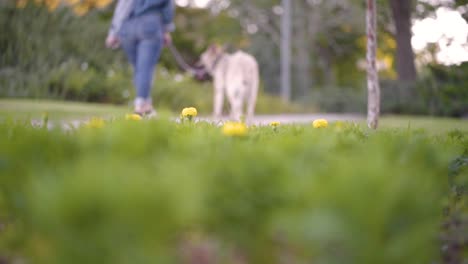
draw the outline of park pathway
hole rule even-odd
[[[360,121],[365,120],[365,116],[357,114],[343,114],[321,113],[314,114],[290,114],[268,115],[258,115],[254,117],[253,124],[258,125],[268,125],[269,123],[274,121],[279,122],[282,124],[299,124],[310,123],[316,119],[325,119],[331,122],[338,121]],[[215,121],[209,118],[205,118],[201,117],[200,120],[211,121]],[[228,120],[227,118],[222,120]]]
[[[268,125],[269,123],[274,121],[283,124],[304,124],[313,122],[313,120],[318,119],[325,119],[331,122],[340,121],[344,121],[357,122],[365,120],[365,116],[357,114],[346,114],[318,113],[313,114],[290,114],[268,115],[258,115],[254,117],[252,124],[255,125]],[[58,125],[65,130],[69,130],[80,126],[86,123],[89,119],[84,118],[84,119],[67,120],[51,122],[48,122],[48,128],[51,129],[55,128]],[[213,119],[209,117],[199,117],[195,120],[216,123],[221,123],[229,120],[227,116],[221,119]],[[42,127],[42,120],[32,119],[31,124],[36,127]],[[178,121],[176,118],[173,120]]]

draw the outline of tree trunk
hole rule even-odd
[[[367,68],[368,97],[368,113],[367,120],[369,128],[376,129],[378,126],[378,120],[380,112],[380,91],[378,74],[376,64],[377,39],[376,22],[376,0],[367,0]]]
[[[298,1],[293,1],[293,13],[292,17],[294,18],[294,36],[295,36],[292,40],[295,52],[295,61],[294,65],[295,71],[294,73],[296,77],[295,79],[297,85],[294,85],[295,89],[295,95],[300,98],[306,96],[311,87],[310,86],[311,75],[310,50],[310,43],[308,42],[307,21],[307,12],[306,8],[302,2]]]
[[[390,0],[393,18],[396,28],[397,54],[396,58],[397,68],[398,77],[400,81],[415,81],[417,76],[414,59],[414,55],[411,42],[412,35],[411,28],[411,16],[412,0]]]
[[[281,29],[281,96],[284,102],[289,102],[291,98],[291,61],[290,63],[291,55],[291,0],[282,0],[283,12],[282,16]]]

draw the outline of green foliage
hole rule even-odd
[[[371,132],[349,123],[335,123],[324,129],[314,129],[310,126],[250,127],[246,138],[225,137],[218,126],[201,122],[177,124],[162,118],[156,120],[136,121],[108,120],[103,128],[82,127],[68,132],[30,127],[27,123],[12,121],[0,123],[0,184],[0,222],[6,226],[0,233],[0,254],[10,259],[48,263],[179,263],[184,252],[177,249],[188,241],[200,247],[212,240],[217,246],[206,254],[218,256],[220,263],[230,263],[232,254],[248,259],[250,263],[280,263],[280,259],[291,258],[296,263],[311,262],[340,263],[427,263],[437,258],[436,236],[441,219],[441,209],[449,190],[447,182],[449,162],[466,146],[467,133],[457,132],[436,138],[412,130]],[[453,165],[453,171],[461,166]]]
[[[319,109],[323,112],[348,113],[366,113],[367,105],[367,97],[366,90],[362,89],[343,88],[333,87],[323,87],[312,91],[310,95],[303,104],[309,103],[313,105]]]
[[[432,107],[429,111],[434,114],[448,115],[453,116],[460,116],[468,114],[468,92],[466,86],[468,79],[465,73],[468,69],[468,63],[463,63],[458,66],[450,66],[450,67],[439,65],[432,65],[429,67],[431,74],[425,82],[426,86],[423,94],[430,103]]]
[[[462,117],[468,113],[468,90],[464,88],[468,81],[465,75],[468,66],[467,62],[457,66],[428,65],[428,69],[429,73],[415,84],[392,82],[384,82],[382,86],[382,102],[384,111],[395,113],[416,114],[426,114],[442,116]]]
[[[424,115],[458,117],[465,117],[468,113],[468,90],[464,88],[468,82],[464,72],[466,72],[468,64],[464,63],[459,66],[449,66],[433,65],[428,67],[429,73],[415,83],[408,83],[391,80],[383,80],[380,82],[381,94],[381,113],[387,113],[413,115]],[[301,100],[301,104],[310,104],[324,112],[352,112],[365,113],[367,108],[367,92],[364,83],[359,90],[348,87],[318,87],[311,92],[310,96]]]
[[[110,69],[121,69],[124,62],[123,54],[105,49],[104,41],[108,28],[108,22],[103,20],[109,16],[104,12],[93,11],[83,19],[76,17],[68,8],[61,8],[51,13],[45,8],[31,4],[22,9],[17,9],[13,5],[1,6],[0,11],[0,28],[2,32],[0,39],[0,48],[2,52],[0,59],[0,96],[31,97],[45,97],[80,100],[122,102],[121,98],[117,98],[110,88],[114,84],[102,81]]]
[[[460,130],[453,130],[449,135],[449,140],[459,140],[463,146],[464,153],[450,164],[450,171],[449,175],[450,191],[444,211],[446,217],[445,218],[442,224],[441,240],[442,244],[442,254],[444,263],[459,262],[466,261],[466,256],[468,256],[468,201],[468,140]]]
[[[109,23],[110,9],[102,11],[94,10],[83,17],[76,17],[68,8],[61,8],[51,14],[45,7],[29,5],[22,9],[17,9],[12,4],[0,7],[0,27],[4,33],[0,35],[0,50],[5,51],[0,58],[0,97],[27,97],[60,99],[78,101],[122,104],[131,100],[134,96],[131,70],[121,51],[110,51],[103,46]],[[208,15],[208,11],[196,9],[178,9],[176,18],[177,30],[174,34],[175,44],[187,61],[194,62],[206,46],[213,42],[228,43],[238,46],[243,40],[238,24],[224,13],[217,16]],[[176,66],[170,53],[165,49],[154,84],[153,97],[158,108],[166,108],[178,111],[182,107],[195,104],[205,115],[212,112],[212,92],[211,83],[200,83],[187,76],[172,73]],[[282,103],[277,99],[263,94],[259,96],[258,111],[262,113],[297,112],[303,111],[302,107]],[[225,111],[229,110],[227,102]]]
[[[102,10],[93,10],[83,17],[76,17],[69,8],[62,7],[51,13],[44,7],[29,4],[23,9],[16,8],[13,3],[0,7],[0,28],[2,32],[0,39],[0,49],[2,53],[0,60],[0,96],[21,97],[42,97],[93,102],[104,102],[121,103],[128,100],[128,90],[131,86],[130,68],[122,51],[112,51],[105,48],[104,42],[110,22],[112,7]],[[177,9],[177,31],[173,34],[174,42],[186,60],[192,63],[196,61],[200,53],[212,42],[229,42],[233,44],[240,42],[238,24],[224,14],[214,17],[208,15],[206,10],[194,9]],[[165,50],[162,55],[161,65],[170,70],[176,69],[177,65],[169,52]],[[224,33],[219,33],[221,27]],[[121,96],[123,91],[127,96]],[[216,18],[216,23],[211,22]]]

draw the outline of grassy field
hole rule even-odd
[[[86,118],[92,116],[97,116],[102,117],[123,115],[131,110],[131,107],[100,104],[96,104],[73,102],[39,100],[19,99],[0,99],[0,116],[8,116],[19,119],[31,118],[32,119],[41,119],[46,112],[51,120],[65,120]]]
[[[119,117],[131,112],[131,107],[127,106],[121,106],[72,102],[18,99],[0,99],[0,119],[8,116],[17,119],[41,119],[45,112],[51,121],[60,120],[86,119],[90,117]],[[421,129],[436,133],[441,133],[457,129],[463,131],[468,131],[468,120],[464,119],[406,116],[382,116],[380,124],[381,128],[392,129],[407,129],[416,130]],[[365,121],[358,122],[361,126],[365,126]],[[210,113],[199,113],[202,115],[207,115]],[[174,116],[179,115],[176,112]]]
[[[194,263],[197,250],[212,244],[205,253],[215,263],[232,263],[239,253],[252,264],[280,263],[286,254],[298,262],[383,264],[404,263],[429,263],[440,258],[438,249],[452,245],[435,237],[448,237],[451,242],[461,238],[463,225],[453,225],[450,230],[440,230],[441,222],[463,221],[465,199],[456,192],[465,188],[467,174],[460,169],[468,164],[462,153],[467,150],[467,136],[461,133],[445,134],[442,138],[407,130],[369,132],[349,123],[336,123],[324,128],[295,125],[252,127],[247,130],[241,127],[220,127],[205,123],[175,123],[163,118],[152,120],[120,120],[93,123],[70,132],[36,129],[23,123],[0,122],[0,154],[0,251],[0,255],[13,263],[23,260],[41,264],[77,263]],[[458,246],[454,252],[448,250],[449,257],[456,256],[467,247]],[[442,208],[451,208],[442,220]],[[103,113],[95,110],[82,110],[83,113]]]
[[[364,264],[423,263],[451,263],[442,260],[462,258],[468,252],[468,245],[453,243],[466,240],[468,201],[468,132],[442,132],[465,127],[460,120],[387,117],[383,122],[385,129],[370,131],[362,126],[346,122],[334,123],[322,128],[315,128],[311,125],[283,125],[246,128],[243,124],[230,124],[222,127],[204,122],[174,122],[167,118],[144,120],[126,120],[123,115],[129,110],[124,107],[49,102],[1,101],[2,115],[12,115],[16,118],[40,116],[44,110],[56,120],[94,116],[121,116],[108,121],[97,118],[71,131],[38,129],[24,122],[0,121],[0,169],[0,259],[10,263],[67,264],[96,263],[104,264],[151,263],[197,263],[197,254],[202,250],[207,263],[236,263],[236,259],[243,258],[245,264],[284,263],[285,258],[292,259],[292,263],[360,263]],[[428,133],[412,129],[428,129]]]
[[[381,119],[380,126],[381,128],[390,129],[404,129],[419,130],[423,130],[434,133],[442,133],[454,130],[458,130],[468,132],[468,120],[464,119],[446,118],[435,117],[415,116],[383,116]]]

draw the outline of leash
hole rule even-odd
[[[187,72],[193,77],[194,77],[199,80],[203,80],[203,76],[207,73],[206,69],[197,69],[193,67],[190,66],[183,58],[172,42],[170,42],[167,46],[175,59],[179,67],[183,70]],[[215,61],[212,67],[215,68],[219,62],[221,60],[222,56],[218,56]]]
[[[177,63],[179,67],[183,70],[187,72],[193,76],[198,76],[200,75],[202,70],[196,69],[190,66],[183,58],[180,53],[173,44],[172,42],[170,43],[169,43],[167,47],[168,47],[170,51]]]

